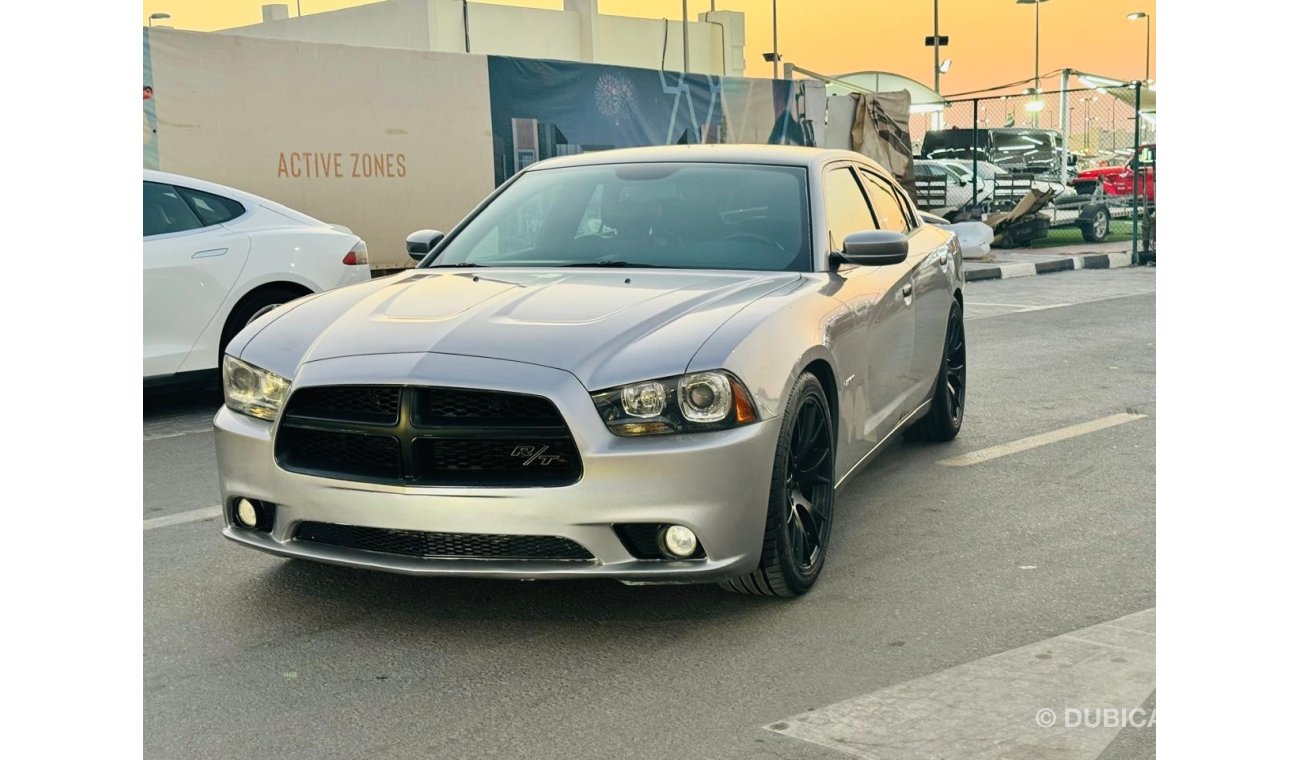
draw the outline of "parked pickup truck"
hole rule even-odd
[[[1130,163],[1119,166],[1100,167],[1083,171],[1071,182],[1080,195],[1091,195],[1099,183],[1104,196],[1132,197],[1134,190],[1134,171]],[[1148,144],[1140,147],[1138,155],[1138,191],[1139,197],[1149,202],[1154,202],[1156,185],[1155,172],[1155,144]]]

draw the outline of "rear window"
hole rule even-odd
[[[235,200],[221,196],[189,188],[177,187],[178,190],[194,210],[205,226],[220,224],[243,215],[245,211],[244,206]]]
[[[144,237],[188,231],[204,226],[192,209],[173,186],[151,182],[143,182],[143,233]]]

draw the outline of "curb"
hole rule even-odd
[[[1005,279],[1084,269],[1108,269],[1128,267],[1132,266],[1131,253],[1089,254],[1036,262],[1020,262],[1003,264],[999,266],[965,270],[965,278],[967,282],[984,280]]]

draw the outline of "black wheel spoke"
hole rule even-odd
[[[805,396],[796,414],[786,461],[786,482],[788,513],[786,517],[786,527],[792,559],[800,568],[807,570],[817,562],[828,537],[833,489],[833,445],[830,422],[825,409],[815,398]]]
[[[800,474],[808,474],[813,472],[819,468],[829,456],[829,450],[825,448],[811,448],[807,454],[801,459],[796,462],[797,469]]]

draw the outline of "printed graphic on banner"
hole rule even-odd
[[[625,67],[488,56],[488,64],[494,150],[495,181],[498,185],[529,164],[548,158],[616,148],[655,145],[713,143],[816,144],[816,128],[824,117],[825,95],[823,83],[800,80],[768,80],[725,77]]]

